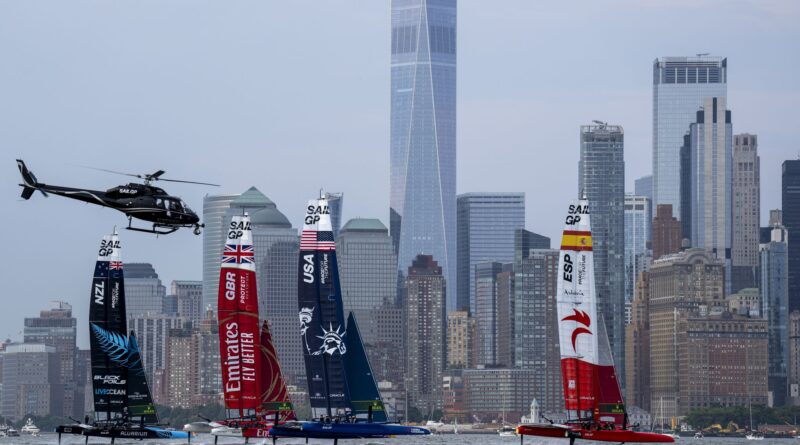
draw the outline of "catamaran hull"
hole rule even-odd
[[[73,425],[62,425],[57,427],[55,432],[59,434],[68,434],[95,437],[137,439],[189,439],[189,433],[180,431],[169,430],[157,427],[134,427],[130,428],[122,427],[99,427],[83,424],[77,424]]]
[[[424,428],[399,425],[395,424],[371,423],[334,423],[312,422],[299,422],[292,424],[274,427],[270,430],[270,434],[276,437],[294,437],[301,438],[334,439],[379,438],[392,436],[409,435],[429,435],[430,431]]]
[[[675,441],[671,436],[662,434],[627,430],[594,430],[575,428],[563,425],[539,424],[529,424],[517,426],[517,434],[543,437],[562,438],[579,439],[612,442],[659,443],[671,443]]]

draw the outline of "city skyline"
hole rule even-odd
[[[107,188],[125,179],[71,168],[69,164],[87,164],[136,172],[163,168],[176,177],[224,183],[222,189],[197,189],[178,185],[166,188],[200,212],[202,194],[239,193],[254,184],[275,200],[296,227],[302,204],[322,186],[348,195],[343,221],[356,216],[379,218],[387,226],[389,117],[389,4],[353,5],[352,9],[322,5],[311,12],[294,5],[253,5],[222,19],[194,10],[188,28],[174,29],[168,5],[151,12],[147,5],[90,11],[107,19],[103,24],[79,25],[89,10],[77,3],[44,18],[35,7],[14,2],[0,5],[0,27],[10,39],[0,39],[0,52],[8,55],[13,71],[0,70],[0,90],[11,105],[0,110],[0,141],[7,155],[4,179],[18,181],[12,158],[23,157],[43,182]],[[791,24],[799,16],[796,4],[747,4],[721,13],[731,29],[709,37],[697,26],[714,11],[713,2],[689,6],[693,14],[663,5],[630,5],[638,20],[615,30],[601,29],[596,14],[624,13],[589,5],[575,17],[562,6],[537,7],[523,3],[488,6],[463,2],[459,5],[458,176],[457,193],[485,190],[525,191],[527,228],[555,237],[561,224],[558,209],[573,195],[574,186],[552,188],[552,184],[573,183],[579,150],[574,135],[579,125],[595,118],[616,122],[626,128],[626,190],[631,191],[633,179],[650,173],[652,60],[657,57],[689,55],[706,50],[729,61],[728,104],[737,114],[734,132],[759,133],[762,163],[762,225],[768,209],[779,207],[779,162],[795,157],[792,133],[781,124],[799,93],[788,76],[799,63],[787,44],[799,35]],[[20,203],[11,186],[2,203],[15,217],[0,224],[0,241],[15,251],[50,252],[54,279],[41,282],[36,269],[19,266],[34,257],[5,258],[0,266],[13,272],[2,293],[19,298],[19,313],[2,317],[12,338],[21,328],[23,316],[35,314],[50,299],[64,299],[73,304],[78,321],[86,319],[85,297],[97,235],[126,225],[121,215],[57,198]],[[127,262],[151,262],[164,280],[200,278],[202,243],[187,232],[158,238],[123,231]],[[539,35],[580,29],[603,30],[596,43],[625,48],[625,56],[607,59],[578,52],[586,41],[567,40],[553,49]],[[339,39],[295,39],[288,49],[269,44],[283,32],[295,35],[285,16],[301,13],[320,23],[319,31]],[[539,70],[506,56],[511,51],[533,54],[574,70]],[[671,16],[690,29],[668,43],[656,36]],[[226,38],[213,38],[195,31],[198,19],[218,28],[237,26]],[[271,68],[273,62],[301,63],[288,79]],[[508,67],[501,83],[487,76],[483,64]],[[224,170],[217,164],[230,158],[234,153],[244,158],[236,169]],[[624,41],[651,27],[654,37],[636,45]],[[589,81],[577,68],[587,62],[601,66]],[[737,25],[767,31],[745,37],[734,32]],[[296,55],[311,51],[321,57],[316,62],[300,61]],[[330,114],[348,99],[353,103],[334,120]],[[354,45],[354,55],[335,51],[343,44]],[[138,32],[142,25],[130,17],[146,20],[147,37]],[[268,62],[251,60],[253,54],[266,53]],[[79,344],[85,345],[86,331],[78,329]],[[364,69],[353,77],[353,63]],[[323,62],[330,76],[319,75]],[[288,81],[291,88],[272,88]],[[483,26],[501,29],[487,34]]]

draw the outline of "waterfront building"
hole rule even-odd
[[[732,232],[731,251],[732,273],[732,293],[744,288],[758,286],[760,214],[760,160],[757,147],[757,136],[750,134],[738,134],[733,137],[732,182]]]
[[[41,344],[55,348],[56,356],[59,372],[57,381],[49,382],[54,385],[61,385],[62,402],[60,405],[63,412],[52,414],[66,417],[83,415],[84,381],[75,378],[82,375],[76,367],[77,348],[76,343],[77,330],[76,329],[77,321],[72,315],[72,305],[62,301],[54,301],[51,309],[41,311],[39,317],[24,319],[23,338],[25,344]]]
[[[653,205],[664,204],[672,204],[673,216],[682,219],[680,196],[681,191],[680,168],[680,148],[689,125],[695,121],[697,111],[705,97],[715,97],[724,98],[727,94],[727,59],[705,55],[699,55],[695,57],[663,57],[653,61],[653,115]]]
[[[609,341],[621,383],[624,387],[624,370],[625,280],[624,253],[625,249],[624,212],[625,179],[624,174],[624,134],[622,126],[597,123],[598,124],[581,126],[578,197],[585,196],[589,203],[592,216],[592,226],[593,252],[598,314],[603,317],[608,331]]]
[[[418,255],[405,275],[405,290],[406,349],[406,388],[408,392],[408,406],[418,408],[427,418],[435,410],[442,408],[442,374],[446,361],[445,303],[446,299],[446,284],[442,269],[431,255]]]
[[[537,370],[534,377],[535,396],[545,411],[554,411],[563,409],[563,392],[562,388],[556,299],[559,250],[552,249],[524,249],[526,243],[517,243],[517,258],[514,264],[514,328],[513,332],[514,350],[514,368]],[[517,241],[522,241],[525,237],[519,236]]]
[[[529,404],[537,392],[535,375],[540,371],[533,369],[505,368],[480,368],[463,370],[463,377],[470,416],[473,421],[481,423],[501,423],[504,416],[507,423],[515,424],[528,410]]]
[[[686,415],[689,409],[689,398],[687,393],[695,382],[688,380],[687,332],[689,328],[688,319],[727,312],[728,304],[725,298],[724,279],[724,263],[703,248],[692,248],[678,253],[666,255],[654,261],[649,272],[649,303],[650,407],[663,407],[663,416],[668,418]]]
[[[63,392],[63,385],[59,384],[60,372],[60,362],[56,348],[45,344],[17,343],[7,344],[2,354],[2,393],[0,397],[0,414],[6,421],[17,422],[30,415],[43,417],[48,416],[60,416],[63,412],[62,402]]]
[[[443,269],[449,297],[446,310],[455,310],[457,291],[456,268],[456,18],[457,0],[392,0],[391,5],[391,33],[390,216],[390,231],[398,257],[397,267],[400,275],[404,276],[418,254],[432,255]]]
[[[476,310],[475,268],[478,263],[489,261],[508,263],[514,261],[514,234],[517,229],[523,229],[525,224],[525,193],[497,193],[483,192],[457,195],[457,275],[458,283],[457,310],[468,310],[474,314]]]

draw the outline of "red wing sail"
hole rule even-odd
[[[615,370],[608,337],[602,317],[598,327],[599,337],[598,341],[599,347],[599,359],[597,368],[598,404],[598,411],[596,417],[600,422],[611,422],[620,427],[626,426],[625,417],[625,407],[619,384]]]
[[[279,420],[284,421],[297,419],[290,399],[285,381],[283,377],[277,355],[271,336],[268,323],[265,320],[262,325],[260,338],[261,364],[260,378],[262,383],[262,411],[267,420],[274,419],[275,413],[280,412]]]
[[[261,382],[257,377],[257,371],[260,367],[261,355],[257,353],[259,341],[259,326],[257,293],[255,277],[255,265],[252,236],[249,216],[233,216],[227,232],[226,243],[223,250],[219,284],[218,305],[219,334],[225,407],[229,410],[238,410],[238,417],[254,414],[260,407]]]

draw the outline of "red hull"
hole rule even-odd
[[[674,439],[669,436],[657,433],[641,432],[620,429],[610,430],[599,430],[585,429],[573,427],[543,424],[530,424],[517,426],[517,433],[521,435],[530,435],[546,437],[574,438],[579,439],[612,442],[664,443],[673,443]]]

